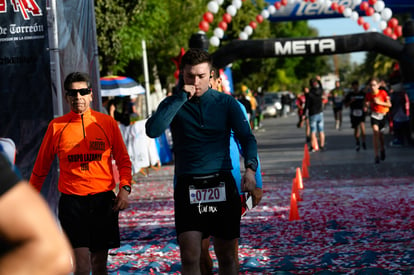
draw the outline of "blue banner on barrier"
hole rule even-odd
[[[156,138],[156,144],[158,151],[159,156],[161,164],[165,164],[170,163],[173,159],[172,154],[168,140],[166,136],[166,135],[165,131],[160,137]]]
[[[317,19],[328,18],[343,17],[343,15],[331,9],[331,7],[327,6],[323,3],[315,1],[314,3],[310,2],[301,1],[289,4],[278,10],[273,14],[269,18],[270,21],[291,21],[300,20]],[[411,12],[414,12],[414,1],[410,0],[384,0],[385,7],[390,8],[394,14]],[[359,5],[354,4],[357,1],[349,0],[337,0],[338,5],[342,5],[346,8],[350,8],[353,10],[358,12],[361,16],[365,16],[365,12],[364,12],[359,9]],[[280,0],[268,0],[266,2],[272,5],[276,2],[280,2]]]

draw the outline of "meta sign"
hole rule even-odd
[[[267,19],[274,22],[281,21],[289,21],[313,19],[331,18],[338,17],[343,17],[343,15],[333,10],[328,6],[322,3],[315,1],[314,3],[310,2],[300,1],[301,2],[290,3],[278,10]],[[394,14],[401,13],[414,12],[414,1],[410,0],[385,0],[384,2],[386,7],[390,8]],[[355,11],[357,11],[361,16],[366,14],[360,10],[358,5],[356,5],[354,0],[337,0],[338,5],[342,5],[346,8],[350,8]],[[274,1],[270,0],[266,2],[272,5],[277,1],[281,1],[279,0]]]
[[[287,56],[308,55],[319,55],[324,54],[335,53],[336,47],[335,40],[331,38],[327,38],[323,39],[315,39],[293,40],[275,41],[274,46],[275,56]]]

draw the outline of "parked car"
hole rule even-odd
[[[262,112],[263,116],[266,117],[276,117],[281,116],[282,112],[282,107],[280,95],[276,93],[266,93],[264,96],[264,106]]]

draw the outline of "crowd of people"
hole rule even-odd
[[[319,76],[315,77],[310,80],[309,87],[303,87],[302,92],[298,94],[295,103],[297,107],[298,118],[297,127],[300,128],[305,127],[306,142],[308,143],[310,151],[315,152],[325,150],[325,141],[324,118],[323,114],[325,107],[324,98],[328,99],[332,107],[335,123],[335,129],[341,130],[343,121],[343,108],[349,108],[350,120],[351,127],[354,129],[353,135],[355,140],[355,150],[358,151],[367,149],[366,136],[366,126],[365,128],[366,117],[369,117],[373,135],[372,145],[374,150],[374,162],[377,164],[386,159],[384,132],[388,128],[393,137],[390,146],[395,147],[400,147],[411,143],[411,135],[409,122],[410,118],[410,104],[408,96],[401,85],[395,85],[391,87],[383,80],[372,78],[362,88],[356,80],[351,83],[351,88],[347,93],[341,85],[339,80],[335,82],[335,88],[325,93]]]
[[[90,109],[93,93],[89,76],[81,71],[68,74],[64,81],[65,98],[71,112],[51,121],[44,136],[29,181],[19,178],[18,171],[13,170],[13,156],[0,145],[0,171],[5,183],[0,186],[0,234],[6,238],[1,239],[0,274],[19,267],[23,272],[28,268],[35,274],[107,274],[108,249],[120,247],[119,212],[127,208],[129,204],[128,196],[132,190],[131,161],[118,124],[130,125],[132,108],[131,101],[123,101],[124,107],[129,113],[117,113],[115,103],[104,99],[106,114]],[[220,274],[239,274],[238,243],[241,219],[246,210],[260,204],[263,195],[260,160],[253,130],[261,124],[261,96],[243,85],[238,99],[221,91],[221,79],[216,68],[212,68],[212,57],[204,49],[189,49],[182,58],[180,66],[180,78],[173,94],[161,101],[157,109],[146,121],[145,130],[148,137],[157,138],[170,129],[174,148],[174,205],[175,225],[182,266],[182,274],[211,274],[213,268],[208,246],[213,243]],[[338,80],[327,96],[331,101],[337,131],[343,127],[342,112],[344,108],[349,108],[351,126],[354,130],[355,151],[367,150],[365,122],[369,116],[373,135],[374,163],[386,160],[384,130],[387,125],[394,135],[391,146],[402,146],[411,141],[409,126],[409,100],[402,87],[389,88],[380,80],[372,77],[362,89],[357,81],[353,81],[349,93],[345,92]],[[326,151],[324,113],[325,93],[320,76],[309,79],[309,87],[304,87],[295,100],[299,120],[296,127],[305,129],[306,142],[312,152]],[[45,181],[55,157],[59,160],[60,173],[57,186],[60,193],[58,218],[62,232],[39,194]],[[36,210],[38,220],[31,219],[27,214],[27,206]],[[114,178],[113,160],[118,168],[119,180]],[[16,204],[12,216],[7,209]],[[28,203],[23,206],[17,202],[23,199]],[[47,245],[46,240],[55,245]],[[25,257],[22,265],[20,258]]]

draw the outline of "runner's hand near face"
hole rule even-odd
[[[189,85],[187,84],[183,86],[183,90],[187,93],[188,97],[188,99],[190,99],[195,95],[196,91],[195,86],[193,85]]]

